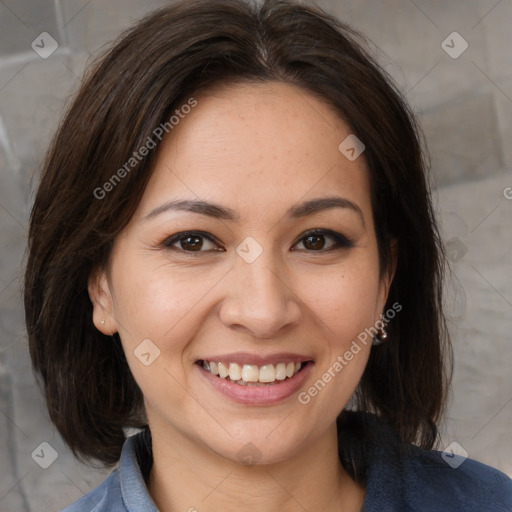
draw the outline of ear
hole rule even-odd
[[[88,282],[88,291],[90,299],[93,305],[93,322],[96,328],[105,335],[113,335],[117,330],[117,324],[113,312],[114,311],[112,294],[110,285],[105,270],[96,270],[91,273]]]
[[[395,275],[398,261],[398,245],[396,239],[393,239],[390,244],[390,257],[386,268],[382,276],[380,281],[379,298],[378,311],[384,314],[384,309],[389,293],[390,288]]]

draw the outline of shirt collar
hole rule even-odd
[[[141,432],[128,438],[123,445],[119,467],[119,474],[122,497],[126,510],[130,512],[138,512],[142,510],[146,512],[159,512],[149,493],[141,469],[141,457],[151,457],[151,451],[147,449],[144,442],[145,432]]]

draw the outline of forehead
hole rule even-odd
[[[310,197],[338,193],[358,203],[362,209],[369,208],[369,177],[363,156],[351,162],[337,148],[351,133],[349,126],[340,118],[328,103],[297,87],[277,82],[260,84],[238,84],[219,88],[196,95],[197,105],[177,123],[162,144],[154,171],[139,208],[144,211],[158,203],[177,197],[212,199],[244,214],[257,215]]]

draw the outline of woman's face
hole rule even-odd
[[[160,149],[156,167],[133,218],[115,241],[108,268],[90,281],[90,294],[94,302],[94,323],[103,333],[119,332],[130,368],[144,395],[148,418],[152,430],[171,440],[177,439],[236,461],[248,457],[266,464],[283,460],[320,441],[332,428],[335,420],[360,381],[371,347],[369,338],[356,349],[352,343],[365,329],[373,326],[383,312],[390,278],[380,277],[376,239],[372,217],[369,177],[363,154],[353,161],[351,149],[342,153],[338,147],[350,134],[350,128],[334,114],[331,107],[300,89],[281,83],[235,85],[197,96],[197,105],[176,125]]]

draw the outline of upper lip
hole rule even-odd
[[[247,364],[262,366],[270,364],[275,364],[293,362],[301,362],[312,361],[311,357],[295,353],[287,352],[265,355],[242,352],[237,353],[223,354],[210,356],[206,356],[198,360],[199,361],[237,363],[241,365]]]

